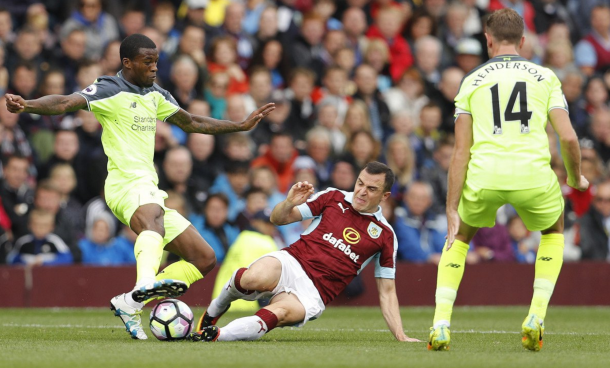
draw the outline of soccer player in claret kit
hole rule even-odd
[[[392,228],[382,215],[380,202],[388,197],[394,181],[394,174],[385,164],[371,161],[361,172],[356,182],[354,192],[347,192],[330,188],[313,196],[313,186],[306,182],[299,182],[292,186],[285,200],[277,205],[272,212],[271,220],[276,226],[314,218],[313,222],[297,241],[287,248],[266,255],[252,263],[249,267],[236,270],[217,298],[212,301],[189,338],[194,341],[223,341],[256,340],[276,327],[291,326],[303,326],[306,322],[320,317],[326,305],[332,301],[368,263],[374,262],[382,314],[391,332],[397,340],[413,342],[420,341],[404,335],[395,286],[396,237]],[[216,327],[219,318],[229,309],[231,302],[240,299],[253,301],[265,297],[271,297],[269,305],[260,310],[253,316],[238,319],[221,328]]]
[[[447,350],[451,339],[449,328],[453,306],[464,271],[465,261],[470,242],[480,227],[494,227],[497,209],[507,203],[513,206],[529,230],[543,232],[536,259],[534,289],[530,310],[522,325],[522,346],[529,350],[540,351],[547,308],[563,262],[564,230],[563,212],[564,203],[558,180],[550,165],[549,142],[545,128],[549,120],[559,137],[561,152],[568,174],[567,185],[582,191],[588,187],[588,181],[581,175],[579,142],[570,122],[560,82],[552,71],[520,57],[517,52],[523,44],[524,21],[514,10],[506,8],[490,14],[486,22],[486,37],[490,60],[471,71],[463,80],[456,98],[455,147],[449,171],[447,205],[448,235],[438,268],[436,296],[436,309],[428,346],[429,350]]]
[[[85,109],[93,112],[103,128],[102,141],[105,153],[108,157],[108,176],[105,183],[105,199],[110,208],[120,221],[129,226],[138,234],[134,250],[137,262],[137,280],[134,290],[111,298],[111,309],[123,321],[130,336],[135,339],[147,339],[142,327],[140,315],[145,302],[158,297],[176,297],[182,295],[192,283],[202,278],[215,266],[216,260],[212,249],[191,224],[176,211],[164,206],[165,192],[158,189],[158,179],[153,163],[156,125],[157,119],[177,125],[187,133],[219,134],[250,130],[263,118],[274,110],[274,104],[268,104],[253,112],[244,122],[238,123],[193,115],[183,110],[169,93],[155,84],[158,58],[158,51],[154,42],[144,35],[134,34],[124,39],[120,46],[122,69],[116,76],[103,76],[82,91],[66,96],[52,95],[26,101],[21,96],[6,94],[7,109],[15,114],[23,112],[44,115],[53,115]],[[163,249],[180,256],[182,261],[173,263],[158,274]]]

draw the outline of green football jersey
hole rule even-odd
[[[108,157],[108,177],[105,185],[112,184],[115,189],[137,181],[153,182],[157,186],[158,179],[153,162],[156,126],[157,119],[164,121],[180,109],[178,104],[170,93],[155,84],[149,88],[143,88],[132,84],[124,79],[120,71],[116,76],[104,76],[97,79],[94,84],[77,93],[87,100],[88,110],[94,113],[97,119],[103,127],[102,140],[104,151]]]
[[[549,141],[545,130],[549,111],[556,108],[567,109],[567,104],[562,92],[560,81],[550,69],[542,67],[516,55],[503,55],[491,59],[486,63],[479,66],[465,76],[455,99],[456,117],[460,114],[471,114],[473,121],[473,144],[471,148],[471,158],[468,166],[467,179],[473,186],[484,189],[503,190],[520,190],[545,186],[555,177],[550,165]]]

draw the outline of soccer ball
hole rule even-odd
[[[189,307],[182,301],[175,299],[166,299],[157,304],[152,310],[150,314],[150,327],[151,331],[156,338],[163,341],[182,340],[191,332],[193,324],[193,313]]]

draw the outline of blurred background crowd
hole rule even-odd
[[[122,38],[134,33],[144,33],[156,43],[160,54],[157,81],[190,113],[241,122],[254,109],[273,100],[278,108],[250,133],[219,136],[187,135],[178,128],[158,121],[154,159],[162,189],[168,192],[167,205],[187,217],[214,249],[220,262],[230,253],[238,254],[263,239],[267,250],[291,245],[308,224],[297,223],[277,228],[269,222],[269,211],[282,200],[293,182],[308,180],[319,190],[329,186],[350,191],[362,166],[373,159],[387,163],[398,177],[389,200],[383,203],[383,212],[398,236],[400,261],[438,263],[446,232],[445,205],[448,167],[453,148],[454,98],[464,75],[488,59],[483,26],[486,13],[508,6],[524,16],[527,40],[520,54],[535,63],[552,69],[561,78],[573,125],[581,139],[583,173],[593,185],[587,192],[577,192],[565,185],[566,176],[554,132],[548,130],[553,166],[563,187],[566,201],[566,260],[609,260],[610,194],[608,174],[610,155],[610,1],[584,0],[188,0],[157,1],[107,0],[0,0],[0,94],[13,93],[29,99],[51,94],[67,94],[87,88],[100,75],[115,75],[120,69],[119,47]],[[101,143],[102,128],[92,113],[84,111],[58,116],[8,113],[4,97],[0,101],[0,263],[45,265],[78,263],[103,265],[134,264],[133,245],[135,234],[117,221],[105,204],[103,188],[107,161]],[[528,232],[514,210],[507,205],[499,211],[495,228],[481,230],[472,243],[468,262],[534,262],[540,234]]]

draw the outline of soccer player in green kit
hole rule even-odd
[[[579,190],[585,190],[589,183],[581,174],[579,142],[570,122],[560,82],[551,70],[532,63],[517,54],[523,44],[524,21],[514,10],[506,8],[490,14],[486,22],[486,38],[490,60],[471,71],[463,80],[456,98],[455,147],[449,172],[447,205],[448,235],[438,268],[435,314],[428,345],[429,350],[447,350],[450,342],[450,322],[453,306],[464,271],[465,261],[470,242],[480,227],[494,227],[497,208],[508,203],[514,207],[529,230],[542,232],[535,268],[534,292],[529,313],[522,325],[522,346],[528,350],[539,351],[542,346],[543,323],[551,296],[562,265],[564,241],[563,198],[557,178],[550,166],[549,142],[545,129],[548,120],[559,136],[561,152],[568,174],[567,184]]]
[[[108,159],[108,176],[105,183],[105,198],[110,208],[120,221],[130,226],[138,235],[134,250],[137,262],[137,279],[135,288],[131,291],[114,297],[111,301],[111,309],[123,321],[130,336],[135,339],[147,339],[142,327],[140,314],[146,301],[159,297],[176,297],[182,295],[192,283],[202,278],[215,266],[216,260],[213,250],[188,221],[174,210],[164,207],[165,192],[158,189],[158,178],[153,164],[154,142],[157,119],[177,125],[187,133],[219,134],[251,130],[263,118],[275,109],[275,105],[270,103],[253,112],[245,121],[238,123],[193,115],[183,110],[169,93],[155,84],[159,56],[154,42],[142,34],[135,34],[126,38],[119,46],[123,69],[115,76],[103,76],[82,91],[67,95],[52,95],[33,100],[24,100],[21,96],[6,94],[7,109],[15,114],[23,112],[44,115],[55,115],[85,109],[92,111],[103,127],[102,143]],[[181,257],[181,261],[171,264],[158,274],[162,254],[164,249]]]

